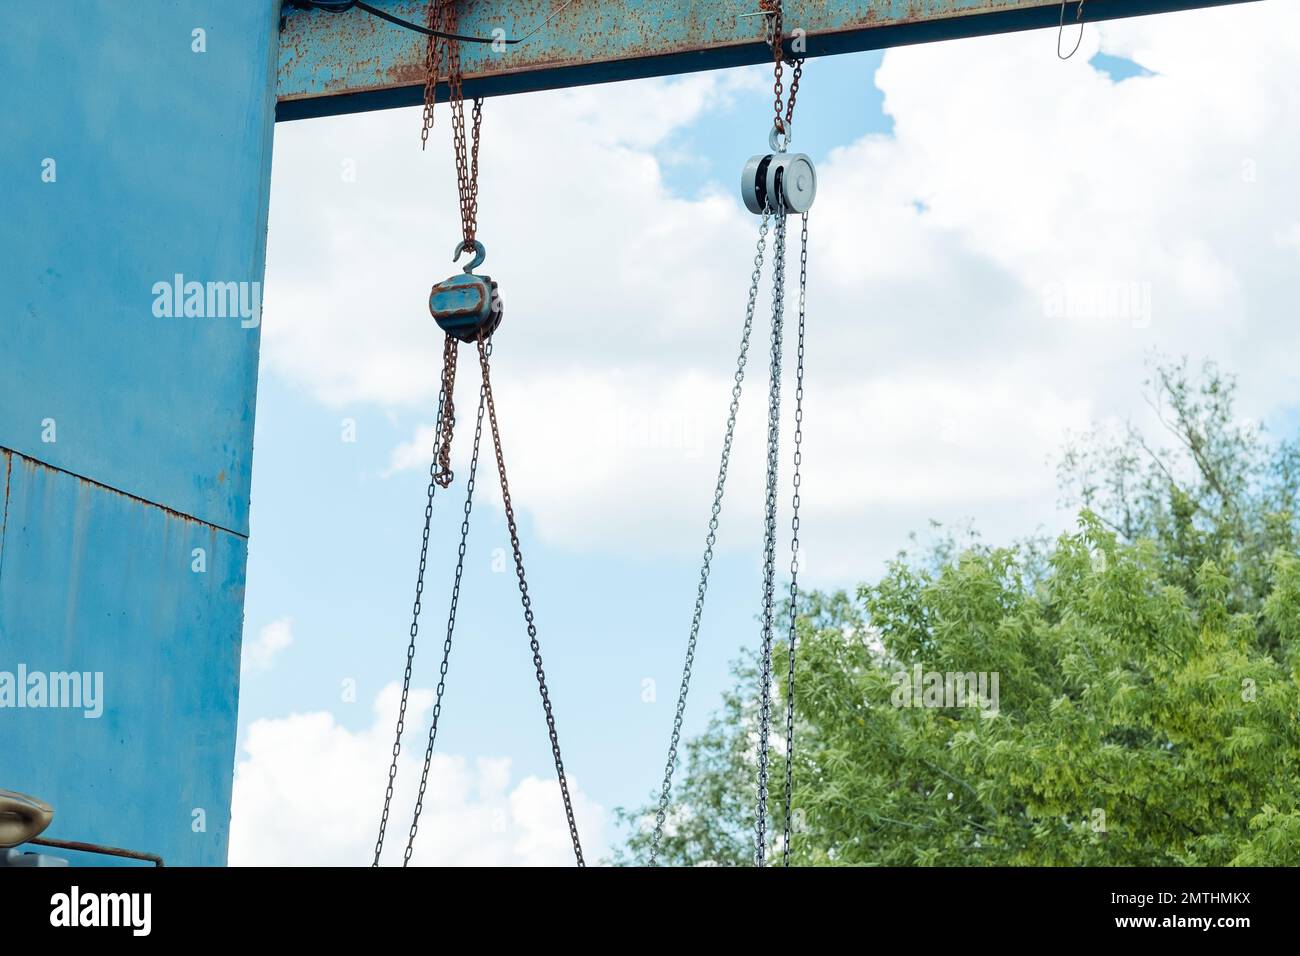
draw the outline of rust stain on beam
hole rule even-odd
[[[462,5],[459,31],[476,36],[520,36],[557,12],[556,17],[523,44],[495,49],[484,44],[461,44],[466,96],[488,96],[753,64],[769,59],[762,18],[743,16],[758,10],[758,0],[571,0],[513,0]],[[425,37],[353,10],[344,14],[290,11],[281,35],[277,119],[291,119],[420,103],[425,75]],[[1062,7],[1056,0],[784,0],[786,28],[805,30],[809,57],[988,34],[1057,26]],[[1254,0],[1085,0],[1085,22],[1245,2]],[[380,5],[396,15],[422,23],[424,4],[418,0],[388,0]],[[1080,3],[1070,0],[1065,5],[1066,20],[1073,22]]]

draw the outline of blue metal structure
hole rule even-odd
[[[519,38],[544,22],[545,27],[519,45],[462,45],[466,97],[497,95],[761,63],[770,59],[758,0],[569,0],[498,0],[465,5],[458,22],[461,34],[484,37]],[[423,100],[425,39],[354,10],[346,14],[288,11],[278,61],[278,119],[291,119],[418,104]],[[1062,14],[1062,0],[783,0],[785,31],[804,30],[808,57],[1005,32],[1059,26]],[[1086,22],[1242,2],[1252,0],[1083,0]],[[377,6],[412,21],[423,22],[423,0],[390,0]],[[1068,0],[1064,12],[1066,23],[1075,24],[1080,2]]]
[[[423,39],[362,15],[285,10],[283,32],[277,3],[81,1],[57,12],[34,4],[9,8],[0,40],[3,229],[0,246],[0,787],[36,794],[57,808],[51,838],[102,843],[160,855],[170,864],[222,864],[226,859],[236,723],[260,312],[274,119],[308,116],[414,103],[423,80]],[[485,95],[735,65],[765,59],[760,18],[743,18],[740,0],[574,0],[542,32],[505,54],[480,46],[465,50],[466,95]],[[1041,0],[786,0],[787,26],[807,29],[809,55],[1056,24],[1060,4]],[[523,32],[544,18],[559,0],[475,3],[460,24],[465,32]],[[1087,0],[1089,20],[1241,0]],[[418,20],[419,0],[388,0],[383,7]],[[69,707],[70,678],[85,682]]]
[[[0,774],[6,788],[38,795],[57,809],[48,836],[158,853],[170,864],[223,864],[226,858],[236,722],[259,327],[240,315],[208,318],[207,283],[242,283],[250,298],[262,281],[269,195],[277,24],[273,10],[257,3],[169,3],[80,2],[57,12],[39,5],[9,5],[0,39],[0,72],[5,90],[0,126],[4,227],[0,232]],[[102,716],[88,718],[79,707],[28,706],[35,695],[5,701],[5,676],[20,672],[102,674]],[[163,308],[158,287],[175,285],[177,275],[204,284],[202,316]],[[223,285],[213,304],[231,312]]]

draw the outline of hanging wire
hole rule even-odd
[[[568,0],[525,34],[513,39],[471,36],[429,28],[395,16],[359,0],[289,0],[289,5],[297,9],[311,10],[316,9],[331,13],[343,13],[355,8],[399,27],[428,36],[470,43],[516,45],[528,39],[544,27],[574,0]]]
[[[1084,29],[1083,19],[1085,0],[1079,0],[1076,11],[1076,20],[1079,24],[1079,34],[1074,47],[1068,54],[1062,54],[1062,42],[1064,30],[1065,15],[1067,0],[1062,0],[1058,33],[1057,54],[1059,59],[1066,60],[1072,58],[1079,49],[1081,45]]]

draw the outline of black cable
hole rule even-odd
[[[295,8],[307,10],[316,9],[331,13],[343,13],[355,8],[400,27],[428,36],[472,43],[490,44],[498,42],[508,45],[516,44],[527,38],[512,39],[476,37],[433,30],[410,21],[397,17],[360,0],[289,0],[290,5]]]

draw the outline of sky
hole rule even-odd
[[[1300,431],[1295,293],[1300,254],[1299,4],[1266,2],[1086,26],[1078,55],[1058,61],[1054,29],[808,61],[791,147],[813,157],[820,189],[810,219],[801,577],[810,588],[850,587],[873,578],[930,523],[971,524],[990,542],[1070,529],[1075,516],[1059,502],[1054,463],[1069,434],[1131,420],[1149,428],[1142,369],[1153,354],[1215,360],[1240,380],[1240,413],[1282,436]],[[745,159],[765,149],[771,114],[770,68],[753,68],[493,99],[484,104],[478,229],[505,306],[492,365],[505,454],[556,721],[588,861],[600,861],[621,838],[613,809],[643,805],[662,777],[758,227],[736,189]],[[254,464],[244,651],[230,855],[231,864],[367,864],[373,852],[408,640],[442,341],[426,309],[429,285],[455,273],[449,254],[460,239],[446,106],[422,154],[419,109],[405,109],[282,124],[276,130]],[[424,864],[563,864],[571,858],[491,460],[482,460],[438,742],[413,862]],[[728,662],[759,646],[767,301],[762,295],[686,725],[699,732],[728,682]],[[464,491],[461,481],[437,495],[420,635],[385,863],[400,862],[436,683]],[[478,379],[472,351],[461,352],[456,475],[465,474]],[[786,422],[779,527],[788,529],[790,421]]]

